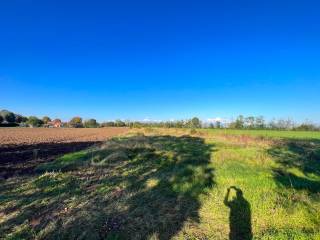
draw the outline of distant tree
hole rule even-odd
[[[293,129],[293,130],[304,131],[319,131],[320,129],[320,127],[307,120],[306,121]]]
[[[21,124],[22,123],[26,123],[28,121],[28,117],[22,116]]]
[[[133,126],[133,122],[132,121],[128,121],[127,123],[126,121],[126,126],[132,128]]]
[[[273,119],[268,123],[267,127],[270,129],[275,129],[273,130],[278,129],[277,123],[275,119]]]
[[[265,121],[263,116],[258,116],[257,118],[256,116],[255,123],[255,127],[258,129],[263,129],[267,126],[265,126]]]
[[[0,114],[0,125],[3,121],[3,118]]]
[[[69,125],[70,127],[79,128],[83,127],[82,118],[80,117],[74,117],[69,121]]]
[[[276,124],[278,129],[287,130],[292,129],[294,126],[294,124],[292,120],[290,119],[279,119]]]
[[[192,128],[192,124],[190,119],[188,120],[186,120],[185,127],[190,128]]]
[[[280,119],[276,120],[274,119],[270,121],[268,125],[268,128],[278,130],[289,130],[294,129],[295,123],[290,119]]]
[[[27,124],[32,127],[40,127],[43,123],[43,121],[34,116],[30,116],[28,119]]]
[[[316,129],[315,126],[314,126],[310,124],[306,124],[304,123],[298,126],[299,127],[294,128],[294,130],[305,131],[311,131]]]
[[[247,117],[245,119],[245,126],[250,129],[254,128],[255,122],[255,117],[251,116]]]
[[[24,123],[26,123],[28,119],[28,118],[19,114],[14,114],[15,116],[15,123],[19,124]]]
[[[200,118],[194,117],[193,118],[187,121],[186,126],[190,128],[201,128],[201,123],[199,119]]]
[[[290,120],[289,118],[285,120],[286,129],[289,130],[294,128],[295,124],[295,123],[291,118]]]
[[[220,121],[216,121],[216,128],[219,128],[217,129],[221,128],[221,122]]]
[[[115,126],[118,127],[125,127],[126,125],[124,124],[126,123],[120,120],[116,120],[115,122]]]
[[[0,110],[0,115],[3,117],[4,121],[8,122],[9,123],[14,123],[15,121],[15,114],[7,110],[2,110],[1,112]]]
[[[114,127],[115,125],[115,123],[111,121],[107,121],[109,122],[102,122],[100,125],[100,127]]]
[[[22,119],[22,116],[18,114],[14,114],[15,122],[16,123],[21,123]]]
[[[279,119],[276,124],[277,124],[278,129],[286,129],[287,125],[286,126],[286,121],[282,119]]]
[[[171,121],[168,121],[164,122],[164,127],[167,128],[171,128],[172,126],[172,122]]]
[[[135,121],[134,123],[133,121],[132,127],[135,128],[139,128],[143,127],[143,124],[141,122]]]
[[[245,128],[244,127],[244,119],[243,115],[239,115],[234,123],[234,128],[239,129]]]
[[[99,126],[99,125],[95,119],[89,119],[84,122],[84,127],[89,128],[95,128]]]
[[[178,121],[176,121],[176,127],[179,128],[183,128],[184,126],[184,121],[182,120]]]
[[[45,115],[42,119],[43,123],[46,124],[51,121],[50,117],[46,116]]]

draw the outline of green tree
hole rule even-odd
[[[82,118],[80,117],[74,117],[69,121],[69,125],[70,127],[79,128],[83,127]]]
[[[302,123],[302,124],[295,128],[294,129],[294,130],[305,131],[315,131],[319,130],[314,124],[308,123]]]
[[[84,127],[89,128],[95,128],[99,126],[99,125],[95,119],[89,119],[84,122]]]
[[[4,122],[3,121],[3,118],[0,114],[0,123]]]
[[[43,121],[34,116],[30,116],[28,119],[27,124],[31,126],[32,127],[38,127],[42,125],[43,123]]]
[[[43,123],[46,124],[51,121],[50,117],[46,116],[45,115],[42,119]]]
[[[254,128],[255,122],[255,117],[251,116],[245,118],[245,123],[246,127],[250,129]]]
[[[255,127],[259,129],[263,129],[267,126],[265,126],[265,121],[263,116],[258,116],[257,118],[256,116],[255,123]]]
[[[237,129],[242,129],[244,126],[244,119],[243,115],[239,115],[236,120],[235,123],[234,127]]]
[[[116,120],[115,122],[115,126],[118,127],[125,127],[126,125],[124,124],[126,123],[120,120]]]
[[[190,128],[201,128],[201,123],[199,119],[200,118],[194,117],[187,122],[187,126]]]
[[[184,124],[184,121],[180,120],[178,121],[176,121],[175,126],[178,128],[183,128]]]
[[[140,122],[136,121],[134,123],[133,121],[132,127],[135,128],[140,128],[144,125]]]
[[[4,120],[5,121],[9,123],[14,123],[15,121],[15,114],[7,110],[2,110],[0,113],[1,117],[2,116]]]

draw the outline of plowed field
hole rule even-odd
[[[16,174],[27,173],[31,173],[34,167],[41,162],[53,160],[58,156],[69,152],[81,150],[94,144],[98,144],[111,137],[126,133],[129,128],[45,128],[0,128],[0,178],[6,178]]]

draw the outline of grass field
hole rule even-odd
[[[112,138],[101,145],[77,152],[70,153],[49,162],[38,165],[33,174],[19,175],[0,181],[0,238],[9,239],[229,239],[320,239],[320,132],[216,130],[148,129],[133,130],[125,136]]]
[[[280,131],[276,130],[249,130],[229,129],[204,129],[199,131],[208,132],[212,134],[216,134],[221,135],[221,134],[232,135],[247,135],[255,137],[278,138],[284,138],[289,139],[287,138],[296,139],[320,139],[320,132],[314,131],[315,132],[309,131],[290,131],[284,130]]]

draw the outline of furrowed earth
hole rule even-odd
[[[35,166],[40,163],[52,160],[59,155],[84,149],[90,146],[104,142],[108,138],[125,133],[129,130],[126,128],[59,128],[0,128],[0,178],[6,178],[15,174],[28,173],[32,173]]]

